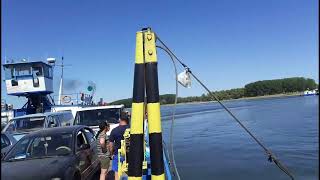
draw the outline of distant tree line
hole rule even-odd
[[[300,77],[292,77],[294,78],[289,78],[270,80],[259,81],[251,83],[245,85],[245,96],[248,97],[260,96],[277,94],[295,92],[301,92],[308,89],[313,89],[317,88],[317,85],[313,79]]]
[[[213,92],[220,100],[239,99],[239,98],[261,96],[268,95],[283,94],[297,92],[301,92],[308,89],[312,90],[319,87],[313,79],[300,77],[292,77],[294,78],[289,78],[269,80],[258,81],[247,84],[242,88],[237,88],[228,90],[214,91]],[[200,96],[178,97],[178,103],[198,102],[213,101],[212,97],[207,94],[203,94]],[[173,104],[175,100],[175,94],[165,94],[160,96],[160,104]],[[123,104],[130,109],[132,102],[132,98],[127,99],[123,99],[112,102],[111,104]]]

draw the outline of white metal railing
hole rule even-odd
[[[69,94],[63,94],[61,95],[61,99],[59,99],[59,95],[55,95],[54,94],[53,99],[56,105],[89,105],[92,104],[92,96],[88,94],[80,93],[71,93]],[[60,101],[60,104],[59,103]]]

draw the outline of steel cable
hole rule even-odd
[[[170,130],[170,138],[169,142],[170,146],[170,162],[173,166],[174,170],[174,172],[178,180],[180,180],[180,176],[176,166],[174,154],[173,149],[173,134],[174,124],[176,108],[178,93],[178,82],[177,75],[178,77],[177,71],[176,64],[171,54],[164,48],[160,46],[155,46],[165,51],[169,55],[172,62],[174,66],[175,74],[175,81],[176,79],[175,88],[176,92],[175,95],[175,99],[174,106],[172,114],[172,118]]]
[[[170,56],[172,59],[172,56],[187,70],[208,93],[211,97],[212,98],[213,96],[213,100],[215,100],[230,114],[233,119],[237,121],[240,126],[257,142],[258,146],[259,145],[263,148],[268,157],[268,159],[271,163],[273,161],[277,166],[281,170],[285,173],[293,180],[295,178],[294,177],[286,167],[274,156],[272,152],[268,149],[254,136],[228,108],[220,101],[218,97],[205,86],[192,72],[189,67],[182,62],[165,44],[159,37],[159,36],[156,35],[158,41],[164,46],[166,50],[165,50]],[[162,48],[163,50],[165,49],[163,48]]]

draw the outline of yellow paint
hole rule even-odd
[[[134,134],[143,134],[144,128],[143,129],[144,112],[144,104],[143,102],[141,103],[132,103],[131,124],[130,126],[131,132],[129,133]]]
[[[155,39],[156,41],[155,35],[154,33],[150,31],[146,31],[145,33],[144,31],[144,45],[145,51],[144,49],[145,61],[146,63],[151,62],[157,62],[157,60],[156,46]]]
[[[135,59],[135,63],[138,64],[142,64],[144,63],[143,48],[143,33],[141,32],[137,32],[136,35],[136,46]]]
[[[137,32],[136,37],[136,46],[135,63],[140,64],[153,62],[157,62],[156,41],[155,33],[153,33],[150,29],[143,32]],[[147,103],[148,121],[148,127],[149,133],[162,133],[161,127],[161,123],[160,104],[159,102],[155,103]],[[131,130],[130,134],[143,134],[144,130],[143,124],[144,120],[144,103],[132,103],[132,113],[130,130]],[[165,174],[159,175],[152,175],[151,178],[153,180],[165,180]],[[142,180],[142,177],[129,177],[129,180]],[[119,163],[119,171],[127,171],[127,167],[124,165],[122,170]],[[144,157],[143,165],[143,169],[147,169],[147,163]],[[145,150],[145,144],[144,146],[144,152]],[[123,148],[122,151],[126,151]],[[118,159],[120,162],[120,157]]]
[[[159,175],[151,175],[151,180],[165,180],[165,175],[163,174]]]
[[[159,102],[157,103],[149,103],[147,104],[148,118],[148,124],[149,134],[152,133],[160,133],[162,132],[161,127],[161,119],[160,108],[160,104]]]
[[[142,167],[143,170],[147,169],[147,161],[143,161],[143,169]]]
[[[121,146],[119,150],[118,148],[118,152],[121,154],[119,155],[125,156],[126,154],[125,144],[125,140],[121,140]]]
[[[128,179],[131,180],[142,180],[142,177],[130,177],[130,175]]]
[[[118,178],[120,179],[121,176],[123,172],[121,168],[120,154],[119,152],[118,154]]]

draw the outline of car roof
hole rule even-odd
[[[26,115],[15,117],[12,119],[20,119],[24,118],[39,117],[44,117],[50,115],[54,115],[68,113],[73,113],[69,110],[65,110],[67,111],[52,112],[39,113]]]
[[[51,128],[47,128],[32,132],[23,137],[23,138],[28,137],[44,135],[58,134],[63,133],[74,133],[72,132],[77,131],[83,128],[89,128],[88,126],[80,125],[72,125],[74,126],[57,127]]]
[[[124,105],[108,105],[106,106],[93,106],[83,107],[78,110],[79,111],[95,110],[106,109],[115,109],[113,108],[118,109],[124,108]]]

